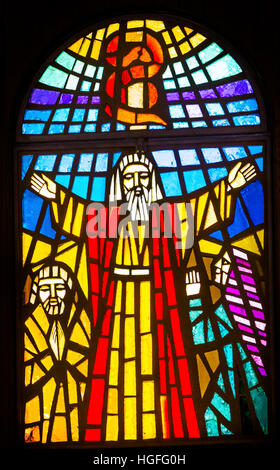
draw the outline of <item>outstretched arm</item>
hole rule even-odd
[[[44,175],[45,174],[40,175],[34,172],[30,181],[31,189],[39,195],[50,202],[50,205],[55,223],[59,225],[60,228],[69,235],[79,237],[80,235],[84,214],[84,205],[82,202],[78,202],[73,196],[67,196],[64,190],[60,189],[57,184]]]

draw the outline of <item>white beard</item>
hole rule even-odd
[[[58,298],[58,304],[54,305],[50,305],[50,300],[48,299],[43,303],[43,307],[45,311],[48,315],[60,315],[64,312],[65,306],[65,305],[62,299]]]
[[[142,187],[141,194],[137,194],[135,189],[127,192],[126,197],[128,204],[128,211],[130,212],[131,220],[134,221],[140,221],[147,222],[149,219],[149,206],[151,202],[151,191],[144,187]]]

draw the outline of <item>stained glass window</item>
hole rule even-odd
[[[23,343],[23,433],[26,444],[116,444],[218,442],[267,436],[270,431],[271,384],[269,327],[271,319],[267,281],[268,236],[267,227],[267,161],[269,156],[264,109],[257,85],[249,69],[223,41],[185,19],[140,16],[104,22],[77,36],[52,55],[33,81],[20,113],[17,152],[19,187],[19,222],[23,301],[20,314]]]

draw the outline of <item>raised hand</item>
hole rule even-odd
[[[240,162],[238,164],[233,167],[228,176],[228,190],[233,189],[241,188],[247,184],[248,182],[256,177],[256,169],[254,165],[250,163],[248,163],[244,165]]]
[[[186,292],[187,296],[197,295],[199,294],[201,285],[200,280],[199,272],[195,270],[192,270],[186,273]]]
[[[44,175],[42,175],[42,177],[35,173],[31,176],[31,188],[32,188],[34,192],[36,192],[42,197],[49,199],[54,199],[56,196],[56,184]]]

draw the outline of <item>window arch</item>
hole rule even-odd
[[[263,103],[256,81],[248,66],[226,42],[201,26],[184,19],[170,16],[137,15],[105,21],[88,29],[70,40],[53,54],[34,79],[20,112],[17,137],[18,174],[21,180],[19,229],[21,233],[19,254],[25,305],[21,309],[23,357],[22,398],[24,405],[23,431],[26,443],[81,445],[90,443],[101,446],[117,442],[122,444],[214,442],[267,436],[270,429],[270,343],[267,334],[269,321],[267,299],[264,293],[268,235],[265,225],[267,200],[266,189],[268,149],[267,127]]]

